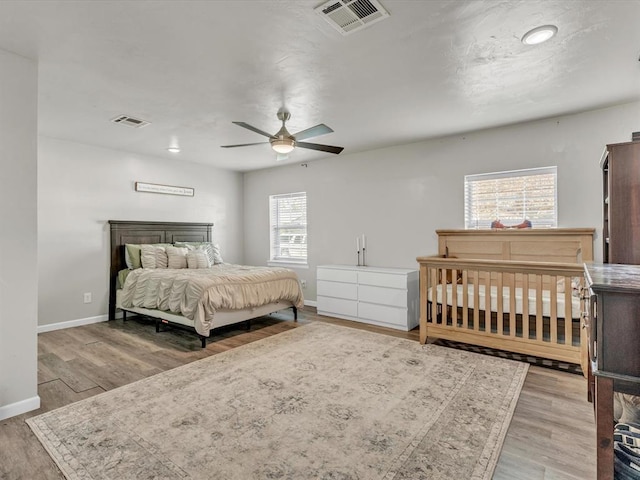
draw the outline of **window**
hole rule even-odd
[[[541,227],[557,227],[557,166],[548,167],[465,176],[465,228],[469,229],[482,228],[489,228],[493,220],[499,220],[504,226],[515,226],[528,219],[534,228]]]
[[[276,261],[299,263],[307,263],[307,219],[306,192],[295,193],[270,196],[270,230],[271,234],[270,243],[271,250],[270,259]]]

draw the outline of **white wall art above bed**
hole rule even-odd
[[[187,187],[173,186],[157,184],[139,182],[135,182],[135,190],[141,192],[156,193],[176,195],[185,196],[191,196],[193,197],[195,193],[193,188]]]

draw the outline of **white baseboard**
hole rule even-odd
[[[108,315],[106,314],[96,316],[73,320],[43,325],[39,325],[37,328],[37,333],[41,333],[74,327],[96,323],[103,322],[108,320]],[[118,315],[115,316],[118,318]]]
[[[2,420],[22,414],[40,408],[40,397],[36,395],[36,396],[17,402],[4,406],[0,406],[0,420]]]
[[[317,307],[317,303],[316,301],[306,300],[305,298],[304,304],[312,307]]]

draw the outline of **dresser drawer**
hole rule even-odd
[[[349,300],[330,297],[326,297],[318,295],[317,298],[317,310],[319,314],[326,313],[352,317],[358,317],[358,302],[354,300]]]
[[[358,285],[358,300],[364,302],[380,304],[398,307],[407,307],[407,289],[400,289],[379,287],[368,285]]]
[[[358,277],[358,273],[354,271],[335,269],[319,268],[317,270],[317,280],[323,280],[340,282],[347,283],[357,283]]]
[[[360,318],[400,326],[405,330],[407,329],[407,310],[402,308],[398,308],[380,305],[359,302],[358,307],[358,314]]]
[[[391,274],[375,272],[358,272],[358,283],[365,285],[406,289],[407,285],[407,278],[405,275]]]
[[[354,283],[349,283],[335,282],[324,280],[317,280],[317,295],[319,296],[340,298],[352,300],[357,300],[358,290],[358,286]]]

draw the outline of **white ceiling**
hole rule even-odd
[[[138,153],[195,162],[241,171],[276,166],[275,153],[266,145],[224,150],[220,145],[263,141],[264,137],[230,123],[241,120],[273,134],[280,128],[275,112],[285,106],[293,115],[287,126],[292,133],[323,122],[336,132],[306,141],[346,147],[344,154],[611,105],[640,99],[640,0],[485,0],[463,1],[413,0],[381,0],[391,17],[351,35],[343,37],[313,11],[323,0],[199,1],[0,1],[0,48],[37,60],[39,67],[39,129],[41,135]],[[557,24],[558,36],[535,48],[520,43],[524,32],[543,24]],[[143,129],[134,129],[112,123],[108,120],[122,113],[153,122]],[[306,162],[331,155],[297,148],[287,162]],[[165,150],[175,142],[183,151],[176,155]]]

